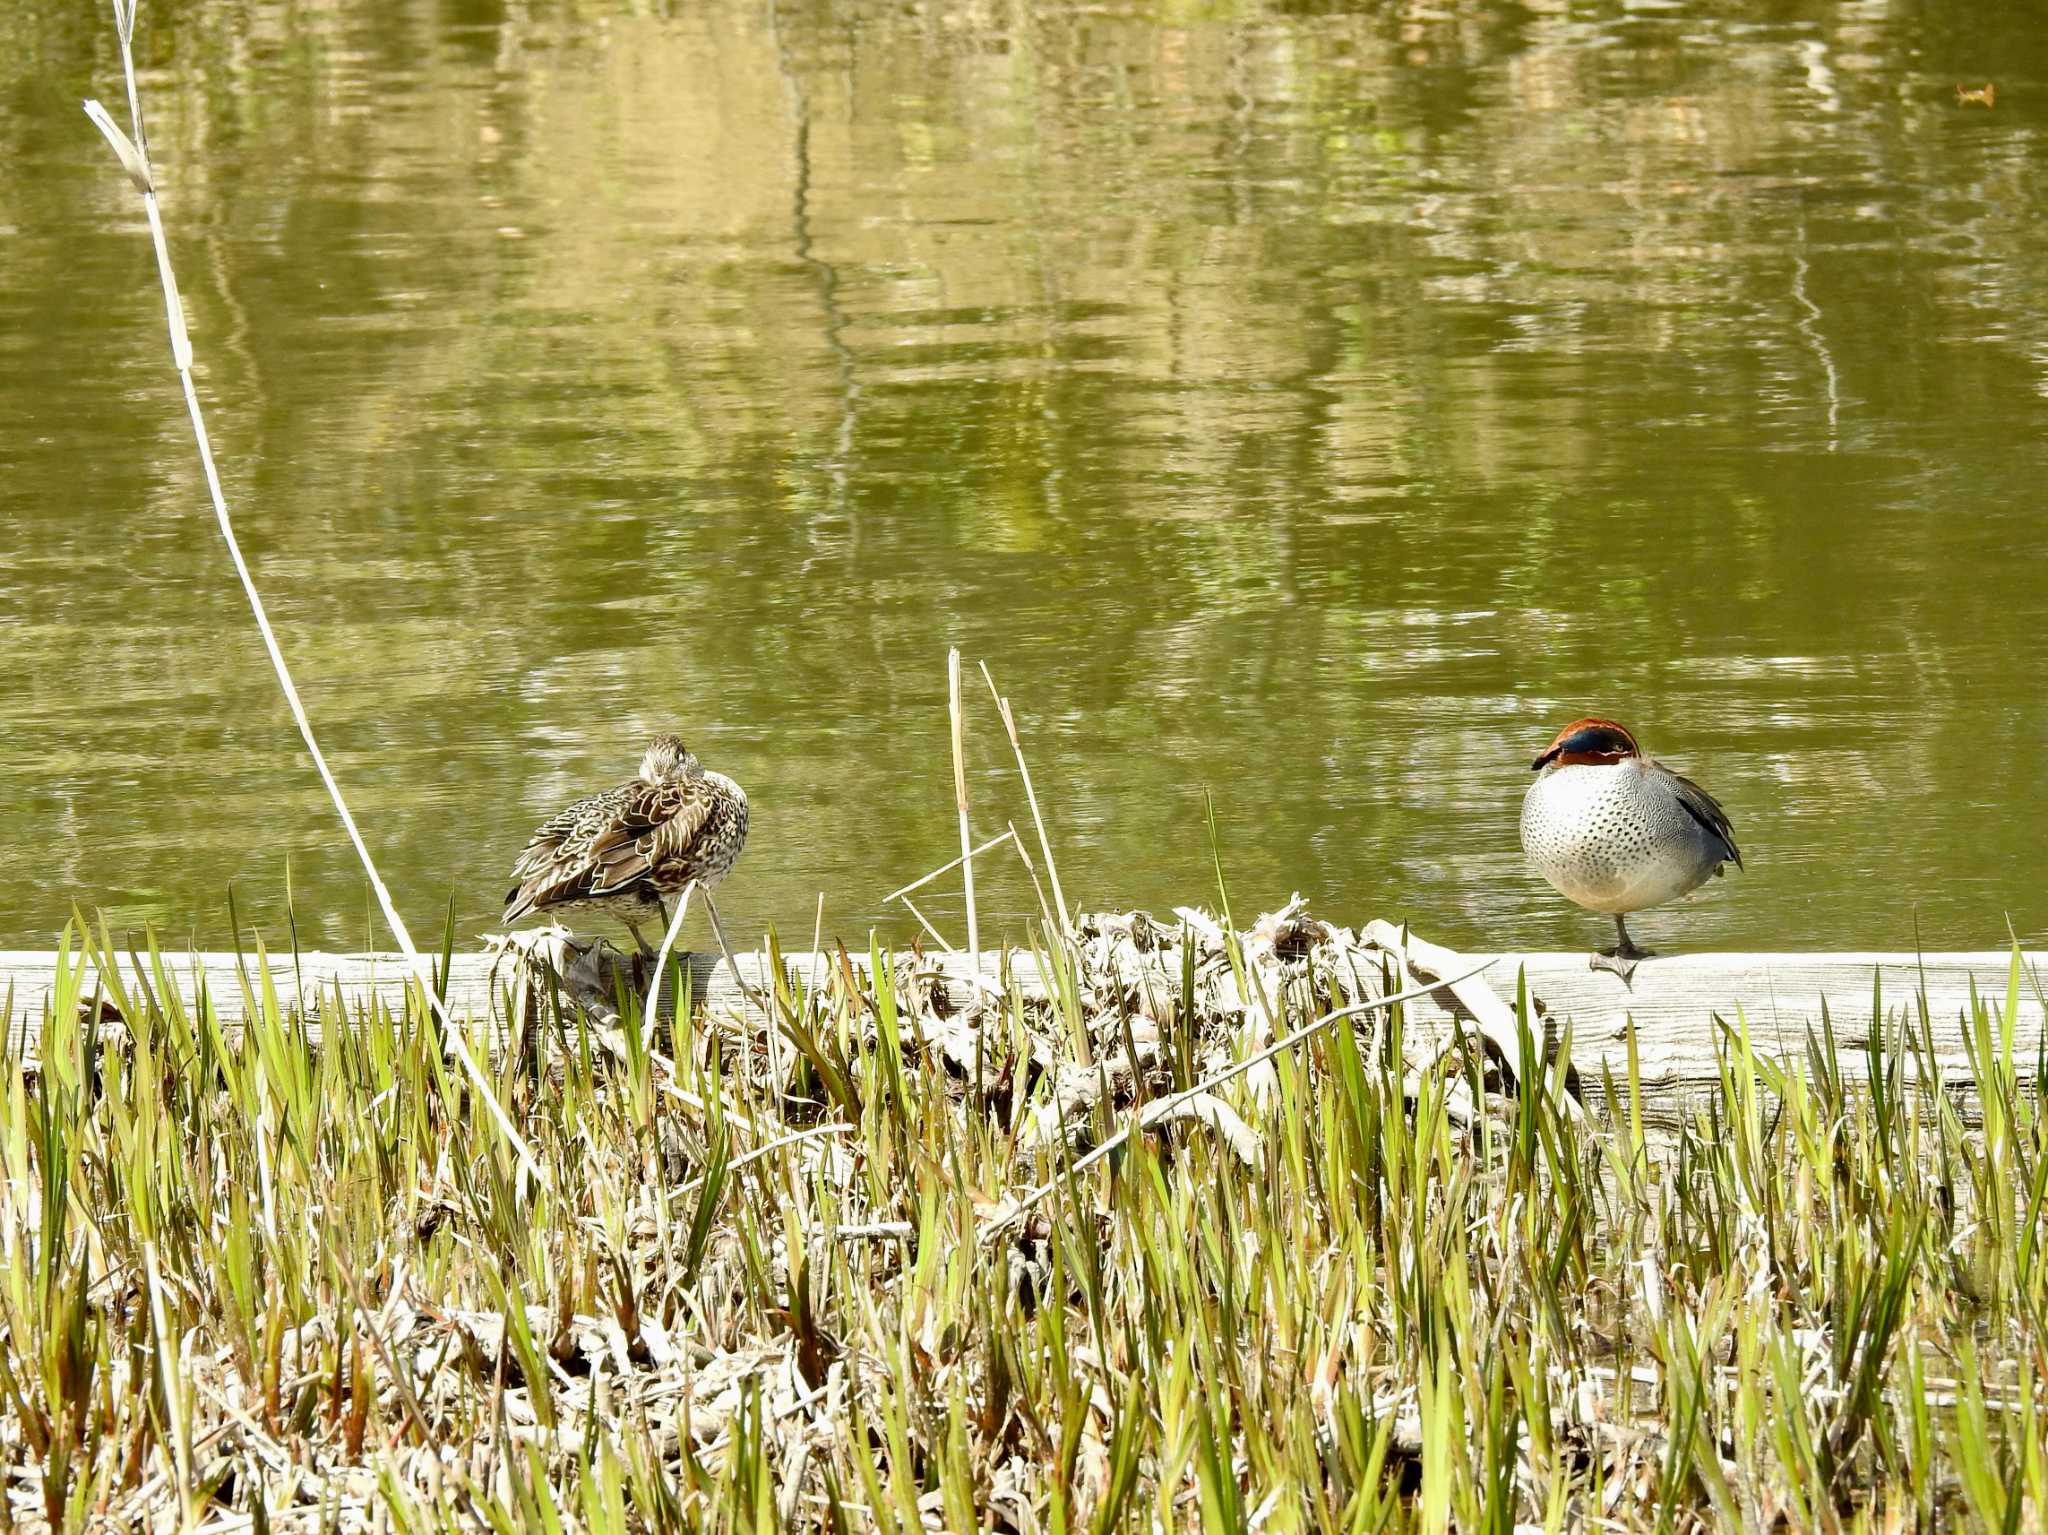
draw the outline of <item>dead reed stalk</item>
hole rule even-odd
[[[459,1027],[438,996],[432,964],[417,948],[371,855],[314,732],[234,530],[192,375],[193,353],[168,248],[149,159],[132,48],[136,14],[134,0],[111,0],[122,61],[134,137],[129,139],[96,100],[84,102],[85,112],[111,144],[144,200],[163,292],[172,352],[218,526],[281,689],[310,756],[363,867],[384,918],[444,1031],[444,1041],[455,1053],[491,1115],[531,1176],[541,1181],[542,1167],[513,1123],[492,1082],[471,1053]]]
[[[964,717],[961,700],[959,648],[951,647],[948,660],[948,688],[953,762],[964,880],[969,952],[978,968],[980,955],[973,861],[973,851],[969,820],[969,805],[964,752]]]

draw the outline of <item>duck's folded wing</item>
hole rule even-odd
[[[550,905],[591,895],[603,868],[594,854],[598,844],[631,822],[635,792],[646,786],[630,783],[575,801],[541,826],[517,859],[511,871],[514,884],[507,897],[503,921],[509,923]]]
[[[709,786],[700,779],[670,780],[655,784],[637,783],[617,819],[593,840],[589,853],[593,871],[592,894],[617,894],[644,880],[663,892],[680,887],[684,877],[670,880],[663,875],[678,858],[685,857],[709,818],[714,801]]]
[[[1673,774],[1680,804],[1691,817],[1719,843],[1726,861],[1731,861],[1739,868],[1743,867],[1741,855],[1735,843],[1729,818],[1716,800],[1697,784],[1681,775]]]
[[[598,795],[579,800],[558,813],[537,829],[514,863],[511,874],[515,882],[522,882],[551,865],[561,856],[564,846],[573,840],[580,823],[588,817],[590,805],[606,796]]]

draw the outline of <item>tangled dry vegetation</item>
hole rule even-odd
[[[1399,1008],[1370,1007],[1262,1049],[1403,982],[1384,948],[1291,908],[1241,933],[1203,913],[1097,918],[1027,958],[1035,982],[976,987],[916,955],[837,955],[787,967],[770,1029],[734,1014],[642,1029],[637,1008],[540,1005],[489,1075],[521,1138],[504,1136],[422,1005],[305,1020],[282,1012],[255,961],[244,1030],[182,1005],[149,960],[72,951],[33,1059],[11,1044],[0,1077],[0,1511],[9,1527],[961,1530],[1853,1527],[2039,1528],[2048,1497],[2042,1414],[2044,1132],[1996,1004],[1976,1019],[1981,1128],[1894,1073],[1851,1091],[1825,1031],[1803,1061],[1770,1062],[1729,1034],[1720,1091],[1674,1143],[1647,1144],[1630,1079],[1583,1083],[1590,1118],[1567,1108],[1565,1063],[1518,1075],[1498,1047],[1407,1037]]]

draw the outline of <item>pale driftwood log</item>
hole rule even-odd
[[[1439,1028],[1457,1019],[1496,1039],[1511,1022],[1518,975],[1523,973],[1552,1042],[1571,1024],[1574,1062],[1589,1090],[1598,1083],[1603,1065],[1625,1081],[1627,1028],[1634,1023],[1647,1117],[1669,1124],[1716,1081],[1716,1016],[1731,1026],[1744,1019],[1756,1051],[1777,1059],[1804,1058],[1807,1030],[1827,1004],[1846,1077],[1865,1075],[1875,979],[1888,1025],[1883,1044],[1897,1052],[1902,1022],[1918,1029],[1919,999],[1924,990],[1934,1059],[1951,1086],[1967,1088],[1970,1070],[1964,1029],[1973,990],[1995,1011],[2003,1008],[2011,954],[1996,952],[1912,955],[1868,953],[1697,954],[1647,960],[1629,982],[1589,968],[1585,953],[1499,954],[1484,978],[1498,1008],[1468,985],[1463,1002],[1447,987],[1408,1007],[1416,1025]],[[353,1016],[374,996],[397,1007],[407,984],[403,958],[390,954],[309,953],[271,957],[272,982],[287,1009],[303,994],[320,996],[326,1016],[337,993]],[[7,1029],[14,1058],[34,1058],[57,961],[49,951],[0,951],[0,996],[12,997]],[[166,975],[189,1005],[202,981],[223,1021],[235,1023],[245,1014],[245,984],[257,984],[251,961],[228,954],[164,955]],[[501,993],[510,981],[510,963],[500,968],[494,989],[489,954],[456,955],[448,1000],[456,1016],[502,1018]],[[2024,954],[2014,1050],[2023,1070],[2037,1060],[2048,1025],[2048,955]],[[695,993],[710,1010],[760,1021],[759,1012],[717,955],[687,954]],[[1031,954],[984,955],[982,974],[991,983],[1004,973],[1026,997],[1045,994],[1037,963]],[[940,978],[955,1005],[966,1005],[970,991],[965,955],[921,956],[915,963]],[[1415,980],[1481,960],[1410,939],[1406,948]],[[816,982],[839,962],[837,954],[785,955],[789,975]],[[131,957],[122,963],[122,985],[133,995],[139,973],[154,990],[157,979]],[[769,980],[761,954],[737,956],[749,983]],[[864,975],[867,956],[855,953],[848,961]],[[1391,943],[1394,930],[1369,929]]]
[[[376,1003],[402,1010],[411,973],[402,953],[337,953],[312,951],[269,955],[269,982],[285,1012],[299,1011],[301,997],[315,1004],[306,1010],[324,1015],[308,1030],[314,1040],[337,999],[352,1017]],[[203,992],[221,1022],[233,1028],[248,1014],[250,997],[261,997],[262,979],[255,956],[208,952],[121,957],[118,982],[103,981],[87,967],[80,1000],[129,998],[132,1003],[167,983],[189,1009]],[[34,1057],[58,970],[54,951],[0,951],[0,1001],[12,1001],[4,1024],[17,1056]],[[495,1044],[503,1041],[506,993],[516,985],[516,960],[487,953],[459,953],[453,956],[446,1001],[453,1017],[492,1020]],[[687,966],[695,999],[714,1014],[734,1013],[754,1025],[763,1022],[762,1011],[718,953],[678,952],[671,957]],[[970,991],[965,955],[920,956],[913,962],[921,970],[946,978],[945,990],[956,1006],[964,1006]],[[784,955],[784,975],[804,985],[819,985],[840,959],[836,953]],[[1013,952],[1008,960],[1014,980],[1027,997],[1045,995],[1035,958]],[[762,953],[734,956],[749,986],[764,991],[773,975]],[[1004,976],[1002,956],[985,954],[981,971],[991,984]],[[849,952],[847,961],[864,979],[869,957]],[[913,957],[899,953],[897,966],[910,967]]]

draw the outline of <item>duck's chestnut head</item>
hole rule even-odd
[[[1560,731],[1546,751],[1533,760],[1532,771],[1539,771],[1549,765],[1597,765],[1612,764],[1640,754],[1636,741],[1625,727],[1614,721],[1597,717],[1586,717],[1575,721]]]

